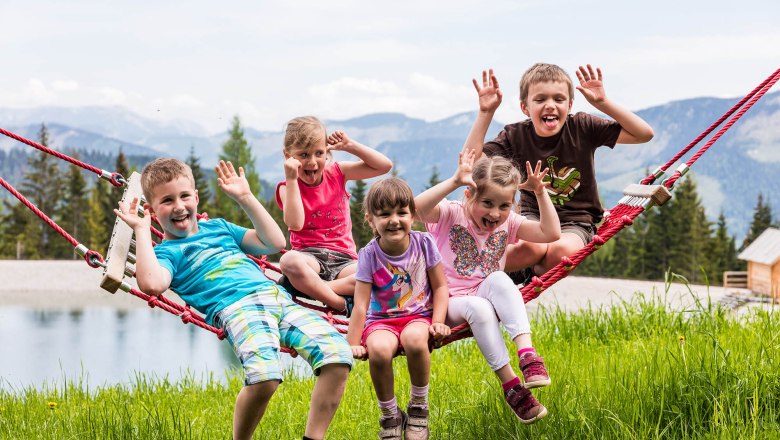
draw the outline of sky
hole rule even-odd
[[[694,0],[614,1],[425,1],[396,0],[387,2],[341,0],[280,2],[234,0],[227,2],[192,0],[39,1],[31,0],[0,3],[0,108],[26,108],[40,106],[123,106],[144,117],[160,121],[191,120],[213,133],[227,129],[232,115],[238,115],[245,126],[279,132],[289,118],[310,114],[333,120],[380,112],[397,112],[430,121],[477,109],[476,93],[470,81],[487,68],[494,68],[505,98],[494,119],[506,123],[523,119],[518,103],[518,79],[527,68],[537,61],[556,63],[573,75],[578,66],[589,63],[602,69],[608,98],[633,110],[699,96],[742,97],[780,66],[780,2],[775,0],[709,1]],[[574,110],[593,110],[576,91]]]

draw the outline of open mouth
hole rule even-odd
[[[488,229],[492,229],[496,228],[499,224],[498,220],[491,220],[487,218],[483,217],[482,222],[483,228]]]
[[[316,170],[304,170],[304,175],[306,179],[307,180],[312,181],[316,179],[317,173],[318,170],[314,169]]]
[[[171,217],[171,221],[173,225],[180,228],[186,226],[186,224],[189,218],[189,215],[185,214],[177,216]]]
[[[549,129],[553,129],[557,127],[559,119],[557,116],[551,115],[544,115],[546,116],[542,116],[541,120],[544,125]]]

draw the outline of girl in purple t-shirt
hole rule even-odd
[[[506,260],[506,247],[519,239],[537,242],[549,242],[560,238],[560,227],[555,209],[545,188],[548,184],[541,181],[548,169],[542,170],[540,161],[532,171],[530,164],[526,162],[528,179],[521,184],[519,172],[508,159],[500,157],[484,157],[475,164],[473,149],[460,155],[458,168],[453,176],[417,196],[418,216],[426,225],[440,249],[451,296],[448,308],[447,322],[453,326],[468,322],[475,340],[491,368],[502,383],[506,400],[522,423],[531,423],[545,416],[546,410],[527,389],[549,385],[550,381],[541,357],[537,355],[532,345],[530,325],[522,298],[513,282],[503,270]],[[536,194],[540,209],[540,220],[535,222],[515,213],[513,209],[515,194],[519,188]],[[499,325],[499,321],[504,325],[517,347],[525,385],[521,383],[510,364],[508,353]],[[463,203],[443,200],[448,194],[462,186],[467,186]]]
[[[414,195],[408,185],[402,179],[390,178],[375,183],[370,189],[364,201],[367,220],[374,232],[375,238],[359,251],[353,312],[350,320],[347,338],[356,359],[369,359],[370,371],[382,415],[380,419],[380,438],[401,439],[402,430],[407,440],[428,439],[428,390],[430,366],[430,337],[438,340],[450,334],[450,328],[444,324],[447,312],[448,290],[439,252],[429,233],[410,231],[415,215]],[[407,355],[411,386],[411,398],[406,412],[400,410],[395,397],[392,361],[399,348]]]
[[[392,162],[384,155],[351,139],[344,132],[336,131],[328,136],[323,123],[313,116],[297,117],[287,123],[284,137],[285,179],[277,185],[276,200],[283,212],[283,219],[289,230],[292,251],[285,253],[280,260],[280,268],[284,276],[280,283],[287,288],[292,288],[320,301],[334,310],[343,310],[349,317],[349,304],[354,291],[354,276],[357,254],[352,235],[348,193],[346,189],[346,181],[372,178],[387,173],[392,167]],[[328,161],[331,150],[343,151],[358,157],[358,161]]]

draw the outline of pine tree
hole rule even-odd
[[[186,161],[187,164],[192,170],[199,199],[199,212],[209,213],[212,209],[212,197],[209,182],[200,164],[200,159],[195,154],[194,146],[191,146],[190,153]]]
[[[60,194],[60,174],[57,159],[44,152],[34,153],[28,157],[28,170],[25,174],[21,187],[23,195],[39,209],[51,218],[59,202]],[[27,257],[32,259],[49,258],[51,242],[56,233],[51,230],[49,225],[42,221],[28,222],[24,232],[24,244]],[[43,123],[39,131],[38,142],[45,147],[49,147],[49,135],[46,127]]]
[[[355,180],[350,192],[351,196],[349,204],[350,206],[350,213],[352,224],[352,234],[357,248],[359,249],[366,245],[373,237],[373,233],[365,218],[363,205],[367,191],[367,186],[364,180]]]
[[[432,172],[427,185],[425,189],[429,189],[441,182],[441,180],[439,172],[437,165],[434,164],[432,168]]]
[[[236,168],[243,167],[251,190],[253,194],[259,194],[260,190],[260,182],[259,177],[255,169],[254,159],[249,145],[244,135],[244,131],[239,120],[238,116],[234,116],[229,133],[229,138],[222,146],[222,151],[219,156],[219,160],[231,161]],[[251,223],[246,215],[240,207],[222,191],[217,190],[215,193],[214,216],[224,218],[230,221],[248,227],[252,227]]]
[[[87,226],[87,216],[89,212],[89,205],[87,184],[81,169],[75,165],[71,165],[68,169],[64,184],[65,189],[62,199],[63,202],[57,214],[57,220],[64,230],[68,231],[78,242],[85,243],[90,236]],[[54,253],[57,258],[78,258],[70,243],[65,240],[61,240]],[[78,154],[74,154],[74,158],[78,158]]]
[[[0,256],[17,259],[22,258],[26,258],[26,254],[24,246],[24,234],[27,227],[28,223],[36,223],[41,221],[22,203],[18,202],[12,205],[9,201],[4,201],[4,209],[8,213],[2,217],[3,223],[2,225],[4,240],[0,241]]]
[[[111,189],[107,187],[106,182],[96,181],[91,190],[88,202],[88,213],[87,222],[88,234],[87,245],[89,249],[94,250],[103,254],[107,248],[110,240],[110,235],[113,229],[115,218],[113,216],[109,222],[106,218],[108,209],[113,215],[113,210],[116,205],[114,201]]]
[[[741,265],[739,261],[736,257],[736,251],[735,238],[729,235],[725,216],[722,211],[719,216],[713,240],[712,239],[709,252],[711,263],[709,277],[713,284],[722,282],[723,271],[741,270]]]
[[[769,227],[771,227],[773,223],[772,216],[772,210],[770,204],[765,204],[762,193],[759,193],[757,203],[749,230],[739,250],[743,250],[750,244]]]

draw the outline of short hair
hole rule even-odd
[[[412,216],[416,216],[416,210],[413,192],[407,183],[403,180],[397,177],[390,177],[378,181],[371,186],[364,200],[364,210],[366,214],[372,215],[385,208],[400,207],[408,207]]]
[[[313,116],[304,116],[294,118],[287,123],[285,127],[284,144],[284,151],[289,153],[296,149],[308,149],[317,142],[325,139],[326,135],[325,125],[317,118]]]
[[[483,156],[474,165],[472,171],[472,178],[476,184],[476,188],[470,200],[474,200],[485,191],[489,184],[496,185],[503,188],[508,187],[518,188],[521,178],[520,171],[514,166],[513,162],[508,159],[501,156]]]
[[[195,188],[195,180],[191,169],[186,163],[174,158],[158,158],[147,164],[143,169],[141,176],[141,185],[144,196],[147,202],[151,203],[152,191],[158,186],[172,181],[182,176],[187,178]]]
[[[558,66],[553,64],[543,63],[536,63],[525,71],[520,81],[520,98],[521,102],[525,103],[528,96],[530,85],[542,82],[562,82],[567,85],[569,94],[569,100],[572,101],[574,94],[574,88],[570,77],[565,70]]]

